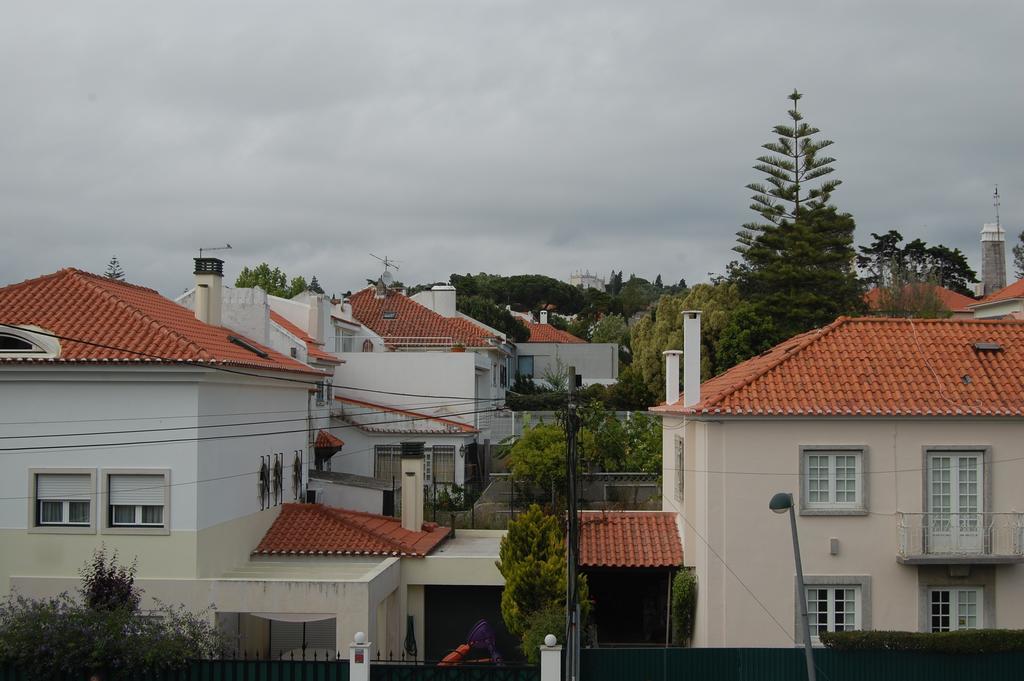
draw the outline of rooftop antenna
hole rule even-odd
[[[214,251],[229,250],[233,248],[230,244],[226,244],[223,246],[215,247],[199,248],[199,257],[202,258],[204,251]]]
[[[1000,217],[999,212],[1000,202],[1000,198],[998,190],[998,185],[995,185],[995,190],[993,196],[993,204],[995,209],[996,223],[997,227],[1001,226],[1000,225]]]
[[[385,270],[381,277],[381,279],[385,285],[390,287],[394,280],[394,278],[390,271],[391,267],[396,270],[400,269],[396,263],[399,262],[386,256],[382,258],[371,253],[370,255],[384,264]]]

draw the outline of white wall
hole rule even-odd
[[[236,437],[203,441],[198,444],[198,472],[200,480],[214,480],[199,484],[198,527],[202,529],[260,511],[255,474],[259,469],[261,455],[284,453],[284,499],[292,502],[291,470],[295,452],[300,451],[307,462],[311,460],[307,437],[309,392],[304,384],[278,380],[247,379],[228,374],[211,377],[199,387],[199,411],[206,423],[245,423],[252,424],[233,428],[214,428],[204,432],[211,435],[237,435],[245,433],[273,433],[256,437]],[[234,417],[213,417],[208,415],[238,412],[246,415]]]
[[[383,491],[381,490],[316,479],[309,479],[309,489],[322,490],[321,497],[324,505],[377,514],[381,514],[383,509]]]
[[[24,529],[30,526],[27,496],[30,492],[28,468],[63,467],[97,468],[97,487],[102,468],[169,468],[172,483],[196,480],[196,442],[118,446],[113,443],[160,439],[194,438],[198,397],[195,381],[199,372],[168,367],[157,370],[135,367],[112,368],[88,367],[65,368],[32,366],[0,369],[0,412],[5,436],[39,436],[16,440],[3,440],[2,447],[31,447],[94,443],[99,447],[7,452],[0,453],[0,528]],[[172,486],[170,525],[173,530],[196,530],[196,490],[194,485]],[[184,430],[58,437],[62,434],[171,428],[183,426]]]
[[[449,413],[473,411],[476,407],[472,400],[478,397],[475,390],[475,352],[377,352],[371,353],[344,353],[337,355],[346,362],[336,369],[334,382],[336,394],[376,403],[432,413],[444,408]],[[472,424],[473,415],[451,416],[465,423]],[[369,392],[359,388],[367,388],[384,392]]]
[[[434,435],[426,433],[403,434],[397,433],[388,434],[384,433],[378,434],[370,433],[354,427],[343,428],[331,430],[345,442],[343,449],[331,458],[331,472],[344,472],[370,477],[374,477],[374,445],[398,445],[405,441],[424,442],[426,446],[439,445],[452,445],[456,447],[455,464],[456,484],[465,484],[465,458],[459,454],[461,447],[474,441],[474,434],[442,434]]]
[[[249,288],[236,288],[225,286],[222,292],[222,325],[252,340],[265,345],[268,344],[269,318],[266,292],[259,287]],[[191,289],[174,301],[190,310],[194,310],[195,302],[195,290]]]
[[[564,366],[575,366],[578,373],[586,380],[618,380],[618,345],[610,343],[519,343],[517,347],[517,357],[534,356],[534,378],[542,379],[546,370],[555,370],[559,358]]]
[[[973,316],[980,319],[985,318],[996,318],[1015,313],[1021,312],[1024,307],[1020,299],[1012,299],[974,308]]]

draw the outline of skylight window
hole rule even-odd
[[[973,344],[974,349],[979,352],[1002,352],[1003,348],[1001,344],[996,342],[977,342]]]
[[[392,320],[397,318],[397,311],[383,311],[383,318],[388,320]]]
[[[238,345],[262,358],[267,358],[269,355],[245,340],[236,336],[230,335],[227,339],[232,343]]]
[[[46,358],[57,358],[60,354],[60,341],[41,328],[33,326],[22,326],[18,327],[4,326],[0,332],[0,356],[6,359],[17,358],[33,359]]]
[[[6,353],[10,352],[21,353],[42,353],[46,352],[20,336],[16,336],[4,333],[0,333],[0,352]]]

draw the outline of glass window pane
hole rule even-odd
[[[69,503],[69,522],[73,524],[89,524],[89,519],[90,502],[86,501],[73,501]]]
[[[946,590],[935,590],[931,592],[931,629],[933,632],[946,631],[950,631],[950,591]]]
[[[63,523],[63,502],[57,501],[40,501],[40,523],[55,524]]]
[[[113,507],[113,524],[135,524],[135,513],[136,507],[134,506],[119,505]]]
[[[142,506],[142,524],[162,524],[163,520],[162,521],[163,506]]]

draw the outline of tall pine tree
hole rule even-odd
[[[736,249],[742,256],[742,261],[731,266],[730,275],[739,285],[746,309],[735,319],[748,329],[756,327],[757,333],[732,334],[735,338],[744,337],[744,348],[731,347],[735,360],[751,356],[790,336],[832,322],[837,316],[860,312],[863,306],[862,291],[856,275],[853,239],[855,224],[852,215],[841,213],[829,203],[832,193],[842,182],[837,179],[826,179],[833,171],[834,158],[820,153],[832,144],[831,140],[816,138],[820,130],[805,123],[797,105],[802,95],[795,90],[789,97],[793,106],[788,112],[790,122],[774,126],[776,140],[762,145],[769,153],[758,157],[754,168],[766,175],[764,182],[746,185],[753,193],[751,207],[763,221],[747,223],[739,233]]]
[[[121,266],[117,257],[113,256],[109,262],[106,270],[104,276],[108,278],[120,281],[125,281],[125,274]]]

